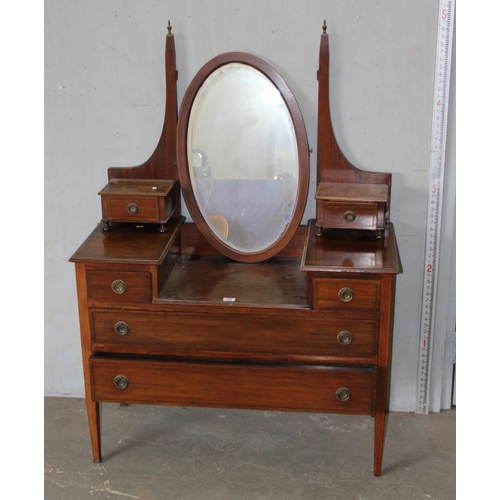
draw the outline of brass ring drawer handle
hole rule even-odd
[[[119,335],[125,335],[129,333],[129,326],[126,322],[122,321],[118,321],[114,326],[114,331]]]
[[[352,341],[352,334],[348,331],[341,331],[337,336],[337,341],[342,345],[347,345],[351,343]]]
[[[119,375],[114,378],[114,385],[119,389],[125,389],[128,385],[129,382],[127,378],[123,375]]]
[[[347,287],[344,287],[339,291],[338,296],[340,300],[344,302],[348,302],[352,301],[354,297],[354,293],[352,289]]]
[[[138,213],[139,209],[138,205],[134,203],[131,203],[127,205],[127,210],[130,214],[134,215]]]
[[[354,221],[356,218],[356,214],[351,210],[347,210],[343,215],[344,220],[347,222],[354,222]]]
[[[342,387],[338,389],[335,394],[336,399],[342,402],[345,402],[349,400],[350,398],[350,392],[347,388],[343,387]]]
[[[126,283],[122,280],[116,280],[112,283],[111,287],[114,293],[118,294],[122,294],[126,292],[127,288],[127,287]]]

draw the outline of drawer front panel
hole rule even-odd
[[[151,276],[149,272],[105,271],[92,270],[87,272],[87,285],[89,301],[102,302],[109,302],[121,304],[146,303],[151,303]]]
[[[151,197],[109,196],[105,201],[107,209],[107,216],[110,220],[123,221],[154,222],[158,221],[160,216],[159,212],[158,197]]]
[[[158,352],[158,348],[163,348],[163,353],[179,350],[196,351],[198,356],[210,352],[235,352],[243,354],[270,353],[285,355],[365,357],[375,356],[377,349],[377,321],[334,318],[298,318],[267,316],[245,316],[233,314],[217,314],[147,313],[122,310],[118,311],[92,310],[91,315],[93,350],[100,350],[131,352],[132,347],[139,353]]]
[[[359,310],[368,310],[377,311],[379,307],[381,285],[379,280],[317,278],[313,278],[313,307],[320,309]]]
[[[127,403],[160,403],[178,405],[286,410],[328,411],[342,413],[373,414],[374,406],[376,371],[367,369],[309,368],[294,366],[290,367],[241,364],[204,363],[123,359],[92,358],[90,363],[94,400]]]
[[[318,201],[317,225],[328,228],[338,228],[370,230],[377,230],[378,214],[379,204],[375,202],[371,203],[331,202],[325,201]]]

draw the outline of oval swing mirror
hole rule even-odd
[[[251,55],[242,53],[228,53],[216,57],[203,66],[189,86],[180,108],[177,135],[177,152],[180,182],[187,208],[200,231],[215,248],[228,257],[241,262],[256,262],[270,258],[286,246],[300,223],[306,205],[309,181],[309,153],[306,131],[299,108],[291,92],[277,72],[265,62]]]

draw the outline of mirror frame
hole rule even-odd
[[[231,52],[217,56],[206,63],[198,72],[191,82],[187,89],[180,107],[177,129],[177,157],[180,183],[186,206],[194,222],[200,231],[212,246],[231,259],[242,262],[257,262],[266,260],[275,255],[287,245],[295,233],[302,219],[308,197],[310,169],[308,140],[305,126],[300,109],[291,91],[276,70],[264,61],[250,54],[238,52]],[[198,206],[190,178],[187,147],[187,133],[192,106],[199,91],[208,77],[220,67],[230,63],[239,63],[253,67],[267,77],[274,86],[278,89],[289,112],[294,128],[297,143],[298,163],[298,183],[296,200],[291,219],[280,236],[272,245],[258,252],[241,252],[228,245],[216,235],[208,225]]]

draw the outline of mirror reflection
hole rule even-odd
[[[188,125],[187,144],[189,173],[194,195],[205,221],[221,241],[240,252],[259,252],[273,245],[284,232],[294,212],[297,197],[299,165],[296,137],[290,113],[280,92],[266,76],[251,66],[241,63],[231,63],[220,67],[207,78],[197,94],[192,106]]]

